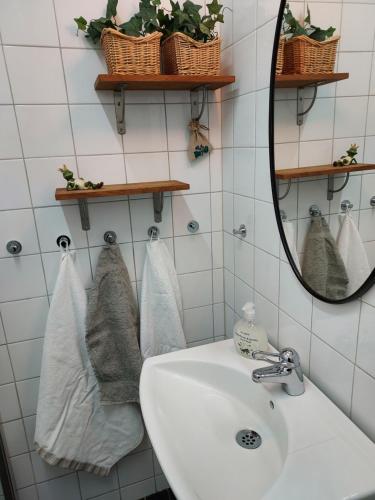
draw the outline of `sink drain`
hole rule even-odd
[[[239,445],[244,448],[249,449],[254,449],[258,448],[261,444],[262,443],[262,439],[260,435],[256,432],[252,430],[246,429],[244,429],[239,431],[236,435],[236,440]]]

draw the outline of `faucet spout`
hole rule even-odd
[[[284,350],[278,355],[279,359],[279,362],[275,362],[270,359],[268,360],[265,356],[266,353],[260,351],[252,353],[253,358],[265,360],[272,363],[273,365],[255,369],[252,374],[252,380],[257,383],[267,382],[268,383],[280,383],[285,391],[290,395],[297,396],[303,394],[305,390],[304,385],[302,367],[301,369],[298,353],[293,349],[289,348]]]

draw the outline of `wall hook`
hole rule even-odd
[[[156,226],[152,226],[148,229],[147,233],[150,238],[153,239],[155,238],[156,240],[159,236],[160,234],[160,231],[158,227]]]
[[[239,229],[233,229],[233,235],[239,236],[243,238],[246,238],[247,232],[246,226],[243,224],[242,223],[239,227]]]
[[[344,212],[346,212],[352,209],[353,207],[353,202],[352,204],[350,200],[343,200],[341,203],[341,210]]]
[[[371,197],[370,201],[370,205],[371,207],[375,207],[375,196],[374,196],[372,197]]]
[[[309,211],[311,217],[320,216],[321,216],[321,211],[318,205],[314,204],[310,206]]]
[[[117,240],[117,236],[115,232],[113,231],[106,231],[104,235],[104,240],[107,244],[111,245],[116,244]]]
[[[205,85],[204,87],[199,87],[190,91],[191,101],[191,120],[199,121],[203,115],[208,98],[208,91]],[[199,91],[201,90],[203,91],[202,102],[200,109],[199,108]]]
[[[199,230],[199,226],[200,227],[198,222],[194,220],[191,220],[187,225],[187,230],[191,233],[195,233]]]
[[[57,238],[56,242],[58,246],[58,247],[66,249],[71,245],[71,240],[69,236],[65,235],[61,235]]]
[[[20,253],[22,250],[22,244],[18,241],[16,240],[12,240],[8,242],[6,246],[7,251],[12,255],[16,255]]]

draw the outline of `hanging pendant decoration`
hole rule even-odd
[[[200,124],[199,120],[193,120],[189,124],[191,135],[188,152],[189,152],[189,157],[191,161],[196,160],[205,156],[212,151],[212,146],[208,140],[206,136],[202,131],[208,131],[209,129],[207,126]]]

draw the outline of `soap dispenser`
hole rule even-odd
[[[248,302],[242,307],[243,314],[243,318],[238,321],[234,326],[233,335],[233,339],[237,350],[240,355],[247,358],[251,358],[253,351],[261,350],[264,351],[268,350],[268,340],[266,331],[263,327],[255,323],[255,316],[256,316],[254,303]]]

